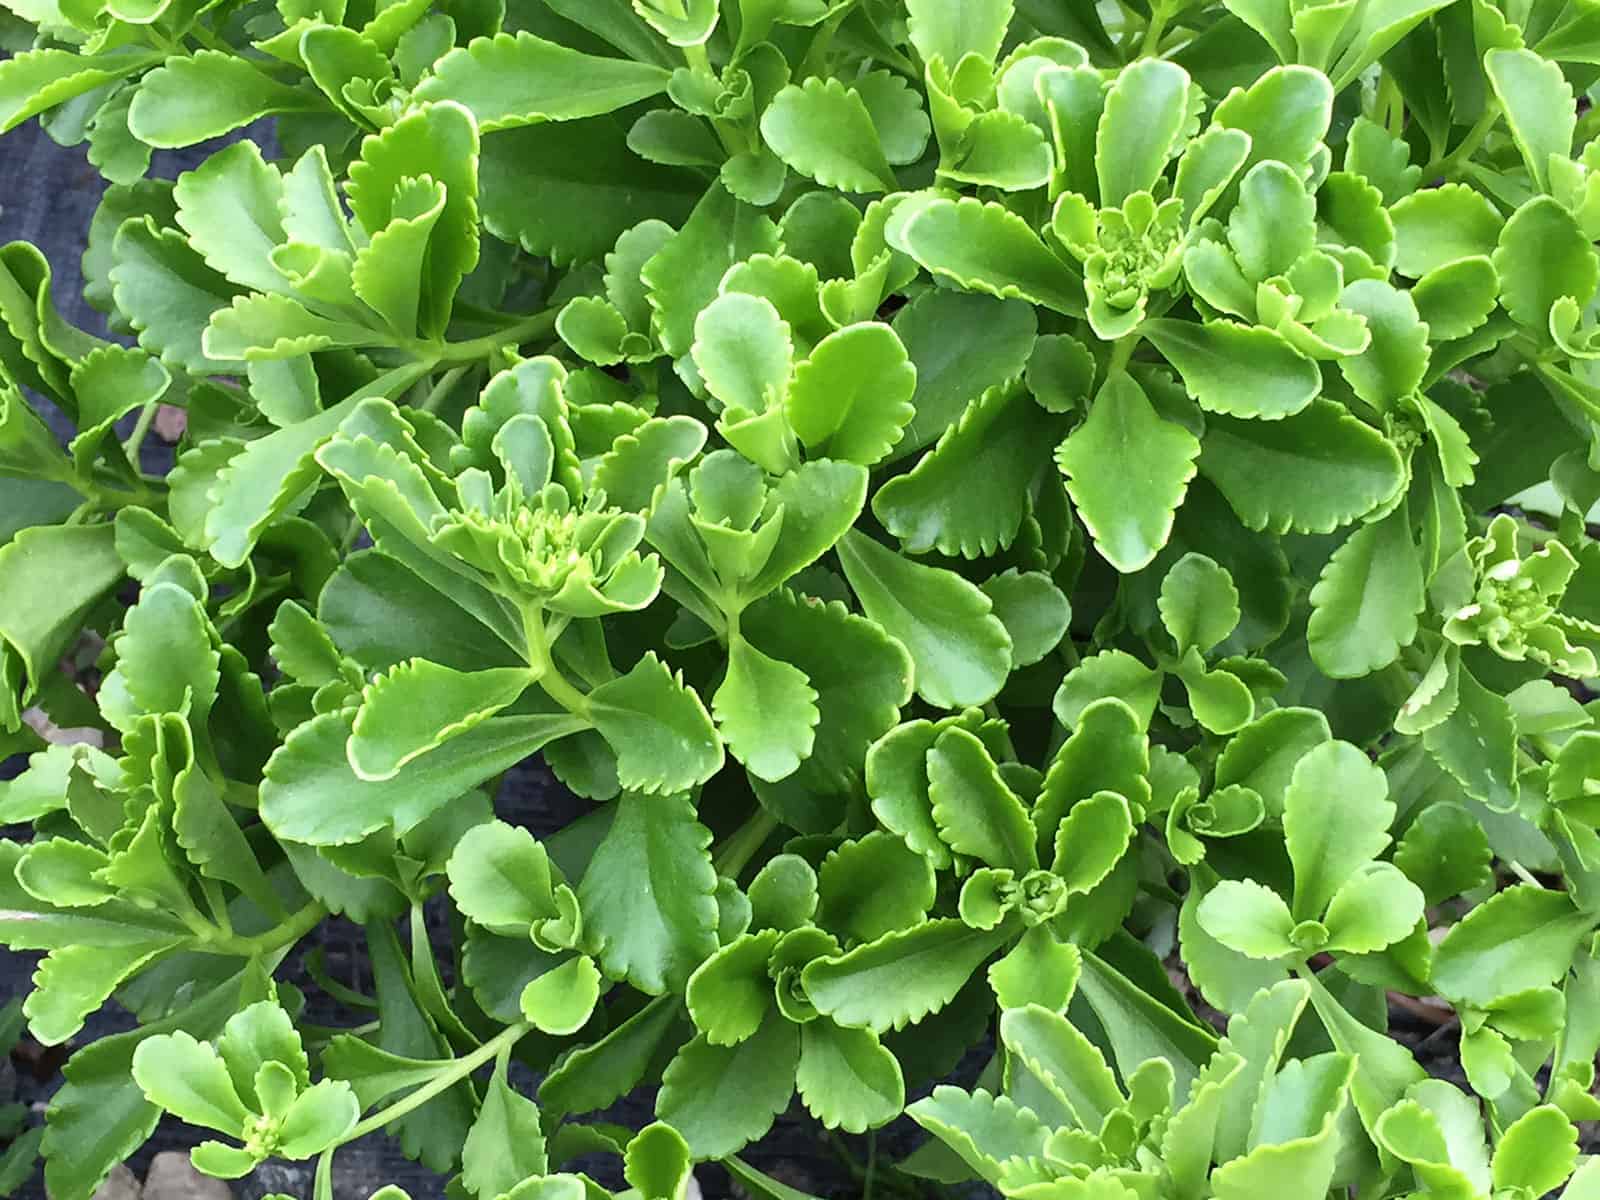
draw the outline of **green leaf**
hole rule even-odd
[[[234,293],[232,286],[208,268],[179,232],[157,228],[151,218],[127,220],[114,235],[108,278],[116,309],[139,334],[139,344],[169,365],[201,376],[234,368],[209,358],[202,349],[202,336],[212,315],[227,306]]]
[[[1211,412],[1273,420],[1303,411],[1321,392],[1321,375],[1315,363],[1304,357],[1276,332],[1258,326],[1248,327],[1225,321],[1203,323],[1171,320],[1146,321],[1139,329],[1179,372],[1190,395]]]
[[[1243,131],[1251,136],[1251,148],[1244,169],[1269,159],[1289,164],[1308,163],[1328,129],[1335,90],[1328,79],[1319,71],[1304,66],[1291,65],[1272,68],[1247,88],[1235,89],[1218,104],[1212,118],[1215,126]]]
[[[1040,572],[1018,572],[1013,568],[990,578],[980,586],[994,605],[993,611],[1005,627],[1013,642],[1013,660],[1016,666],[1027,666],[1042,660],[1058,646],[1066,635],[1071,617],[1071,607],[1065,595],[1048,576]]]
[[[116,552],[111,526],[38,526],[21,531],[0,549],[0,653],[8,649],[17,655],[25,672],[22,699],[25,705],[49,677],[59,659],[68,651],[90,609],[119,582],[123,574],[122,560]],[[39,603],[39,598],[49,596],[50,604]]]
[[[601,975],[593,960],[585,955],[577,955],[528,983],[520,995],[520,1008],[523,1018],[540,1031],[557,1036],[574,1034],[587,1023],[599,998]]]
[[[1393,864],[1380,862],[1371,864],[1349,880],[1331,899],[1325,919],[1329,949],[1350,954],[1374,953],[1401,941],[1416,930],[1424,914],[1426,902],[1420,890]]]
[[[1567,972],[1579,943],[1592,932],[1593,919],[1576,909],[1565,893],[1519,884],[1501,892],[1474,908],[1450,930],[1437,947],[1430,981],[1440,994],[1454,1001],[1486,1008],[1502,998],[1556,982]]]
[[[375,782],[392,779],[409,763],[476,726],[516,700],[532,682],[533,673],[523,668],[504,668],[465,673],[418,658],[397,666],[373,681],[363,691],[361,705],[354,718],[348,752],[352,767],[361,779]]]
[[[478,163],[480,134],[470,113],[454,102],[437,102],[412,111],[379,134],[363,141],[360,158],[350,166],[345,190],[356,218],[370,235],[388,226],[398,216],[396,204],[405,193],[399,181],[425,174],[445,188],[445,208],[435,222],[423,271],[425,307],[420,322],[425,333],[442,334],[459,283],[479,261]]]
[[[687,1141],[696,1159],[724,1157],[765,1134],[792,1098],[800,1048],[800,1031],[773,1009],[753,1036],[733,1047],[712,1046],[702,1035],[682,1047],[665,1071],[656,1102],[656,1115],[677,1130]]]
[[[899,1063],[873,1031],[841,1027],[823,1019],[801,1025],[801,1050],[796,1072],[796,1088],[806,1108],[827,1128],[859,1133],[888,1123],[899,1116],[905,1104],[905,1084]]]
[[[958,201],[939,199],[917,202],[913,214],[900,232],[905,251],[927,270],[960,288],[1006,299],[1022,299],[1070,316],[1083,316],[1085,303],[1082,281],[1076,270],[1054,254],[1024,220],[1001,205],[968,198]]]
[[[1396,806],[1388,797],[1387,777],[1365,754],[1347,742],[1329,741],[1312,748],[1297,762],[1285,797],[1283,821],[1285,841],[1295,871],[1294,910],[1297,921],[1320,918],[1336,891],[1387,846]]]
[[[1567,159],[1571,153],[1577,115],[1575,98],[1558,65],[1527,49],[1492,49],[1483,57],[1484,70],[1505,111],[1506,119],[1537,190],[1549,191],[1551,156]]]
[[[1340,370],[1359,396],[1381,412],[1391,408],[1396,401],[1413,393],[1425,376],[1429,360],[1428,344],[1429,330],[1421,321],[1412,296],[1382,281],[1367,279],[1350,284],[1340,296],[1340,307],[1365,318],[1371,342],[1361,354],[1339,359]]]
[[[151,1037],[140,1044],[132,1059],[132,1076],[150,1101],[187,1123],[222,1132],[241,1139],[248,1113],[237,1094],[223,1062],[209,1045],[197,1041],[182,1031]]]
[[[657,1122],[641,1130],[628,1144],[625,1155],[624,1172],[626,1180],[638,1193],[642,1200],[674,1200],[686,1191],[692,1179],[692,1161],[687,1144],[679,1134],[668,1126]]]
[[[1422,889],[1430,904],[1436,904],[1483,886],[1491,877],[1493,853],[1482,825],[1460,803],[1431,803],[1413,820],[1395,850],[1393,862]]]
[[[888,480],[875,495],[872,510],[912,555],[936,548],[945,554],[973,558],[985,557],[1012,543],[1026,516],[1028,484],[1040,471],[1056,424],[1015,382],[991,389],[974,401],[911,472]]]
[[[180,176],[174,189],[178,222],[188,234],[190,243],[212,269],[240,286],[260,291],[283,290],[284,277],[272,266],[268,256],[286,239],[282,224],[283,183],[278,170],[265,162],[255,144],[246,140],[219,152],[196,169]]]
[[[1423,566],[1412,540],[1408,507],[1403,504],[1383,520],[1359,527],[1329,559],[1310,593],[1312,612],[1307,628],[1309,653],[1319,669],[1332,678],[1355,678],[1371,674],[1393,662],[1417,636],[1418,618],[1425,605]]]
[[[586,54],[522,31],[477,39],[448,53],[434,64],[431,72],[412,93],[416,104],[450,99],[464,105],[473,115],[482,134],[543,121],[567,121],[609,113],[665,92],[670,72],[654,64]]]
[[[1088,418],[1062,442],[1055,455],[1081,519],[1094,538],[1098,552],[1119,571],[1130,574],[1148,565],[1168,541],[1176,512],[1188,489],[1202,445],[1187,429],[1160,416],[1133,377],[1121,371],[1107,380],[1090,406]]]
[[[766,298],[740,293],[728,293],[717,298],[696,317],[693,357],[708,390],[725,405],[756,413],[781,405],[789,385],[793,347],[789,326]]]
[[[946,730],[927,753],[928,785],[933,817],[945,842],[958,853],[970,855],[993,867],[1008,868],[1022,874],[1037,867],[1035,832],[1025,807],[1007,785],[980,739],[962,728]]]
[[[1396,271],[1417,279],[1439,268],[1465,258],[1492,254],[1505,223],[1491,202],[1481,193],[1462,183],[1449,183],[1412,193],[1395,203],[1390,210],[1397,241]]]
[[[1453,777],[1470,796],[1500,813],[1514,810],[1518,798],[1516,728],[1510,706],[1500,694],[1482,685],[1464,666],[1458,671],[1456,707],[1444,720],[1424,731],[1423,743],[1431,757]]]
[[[1025,1071],[1034,1085],[1042,1088],[1085,1130],[1100,1129],[1109,1115],[1124,1107],[1125,1100],[1115,1076],[1098,1048],[1065,1016],[1034,1004],[1002,1013],[999,1035],[1011,1060],[1007,1065],[1008,1091],[1016,1091],[1017,1077]]]
[[[520,934],[542,919],[556,916],[550,863],[544,847],[527,830],[495,820],[474,827],[461,837],[447,865],[451,897],[464,917],[497,932]]]
[[[844,842],[826,856],[818,872],[818,925],[851,941],[869,942],[899,930],[905,930],[922,922],[934,902],[937,883],[932,861],[909,848],[901,838],[879,829],[861,838]]]
[[[905,647],[874,622],[848,611],[840,601],[824,603],[781,589],[746,609],[741,620],[742,633],[758,648],[775,659],[793,664],[806,674],[820,712],[812,752],[794,777],[818,793],[835,794],[852,790],[861,780],[868,746],[892,728],[912,694],[913,663]]]
[[[1157,604],[1164,626],[1177,644],[1181,655],[1192,647],[1207,653],[1230,635],[1239,622],[1239,594],[1229,573],[1208,557],[1190,551],[1169,569],[1163,579]]]
[[[1496,309],[1499,292],[1499,280],[1490,258],[1474,255],[1437,268],[1423,276],[1410,292],[1419,316],[1428,325],[1428,337],[1435,342],[1466,337],[1484,324]]]
[[[1129,705],[1115,695],[1095,700],[1080,711],[1072,735],[1063,743],[1051,763],[1034,808],[1033,818],[1042,850],[1048,853],[1058,845],[1058,829],[1074,809],[1101,793],[1113,793],[1128,803],[1146,807],[1150,801],[1149,766],[1149,744],[1142,719]]]
[[[892,328],[877,322],[862,322],[835,331],[819,342],[808,358],[797,366],[786,400],[786,416],[805,449],[830,457],[872,466],[885,457],[900,439],[902,430],[917,412],[912,402],[919,374]]]
[[[653,794],[667,794],[684,791],[713,777],[724,762],[723,746],[710,717],[696,693],[650,651],[628,673],[597,686],[586,698],[588,715],[617,756],[619,781],[625,789]]]
[[[689,352],[695,334],[697,315],[717,296],[719,286],[729,267],[755,254],[777,252],[778,231],[769,219],[739,201],[717,184],[705,193],[678,235],[646,263],[640,273],[657,319],[657,333],[665,350],[676,357]],[[618,172],[632,171],[626,166]]]
[[[1223,880],[1207,893],[1199,905],[1198,918],[1205,931],[1224,945],[1251,958],[1276,959],[1295,953],[1298,948],[1293,938],[1296,922],[1287,905],[1272,889],[1252,881]]]
[[[1023,373],[1035,344],[1038,321],[1030,304],[943,289],[930,289],[897,312],[893,326],[917,371],[917,387],[912,399],[916,413],[895,448],[894,458],[902,458],[933,443],[982,393]]]
[[[905,645],[914,663],[916,692],[930,703],[945,709],[983,703],[1000,691],[1011,668],[1011,640],[987,596],[955,573],[911,562],[854,529],[839,541],[837,549],[846,574],[867,615]]]
[[[280,84],[244,58],[218,50],[201,49],[188,56],[175,56],[143,78],[129,111],[128,128],[140,141],[157,148],[181,148],[230,132],[264,116],[317,111],[324,106],[316,92]]]
[[[1253,1130],[1254,1148],[1213,1172],[1212,1185],[1217,1200],[1246,1200],[1274,1193],[1286,1187],[1305,1187],[1311,1195],[1327,1189],[1333,1181],[1340,1151],[1339,1121],[1355,1065],[1353,1056],[1329,1054],[1289,1062],[1267,1084],[1261,1101],[1263,1116],[1258,1130]]]
[[[1242,522],[1250,528],[1275,531],[1329,532],[1358,518],[1392,498],[1404,484],[1403,462],[1391,444],[1377,431],[1329,400],[1321,400],[1299,413],[1275,422],[1245,421],[1218,415],[1209,418],[1198,469],[1221,491]]]
[[[1032,1110],[1018,1105],[1007,1096],[994,1096],[980,1089],[970,1093],[942,1084],[907,1109],[907,1114],[956,1152],[974,1173],[994,1184],[1000,1178],[1002,1165],[1012,1159],[1042,1159],[1049,1133]]]
[[[939,57],[952,69],[970,52],[992,65],[999,54],[1012,13],[1012,0],[977,0],[965,3],[961,0],[908,0],[906,7],[909,18],[908,26],[912,44],[925,63]]]
[[[1008,936],[1004,929],[985,931],[971,930],[956,918],[937,918],[864,944],[843,955],[816,960],[804,969],[802,978],[807,993],[818,1010],[843,1025],[881,1032],[902,1028],[944,1008],[965,984],[975,970]]]
[[[1535,197],[1517,209],[1502,230],[1491,261],[1500,278],[1502,303],[1511,316],[1542,340],[1548,336],[1549,311],[1561,297],[1570,297],[1584,305],[1600,283],[1600,259],[1573,217],[1552,198]]]
[[[1216,1049],[1216,1038],[1187,1014],[1181,1015],[1149,991],[1094,954],[1085,954],[1080,990],[1104,1028],[1119,1070],[1125,1080],[1150,1058],[1163,1058],[1173,1067],[1175,1096],[1187,1094],[1202,1065]]]
[[[547,1114],[591,1111],[605,1107],[641,1082],[650,1063],[671,1030],[678,1024],[682,1006],[675,995],[656,998],[593,1044],[578,1047],[561,1059],[541,1083],[538,1096]]]
[[[713,713],[728,750],[757,777],[774,782],[792,775],[812,752],[820,713],[816,703],[818,695],[801,669],[765,654],[742,637],[731,641],[727,675],[713,697]]]
[[[322,714],[295,729],[267,762],[259,795],[262,820],[281,839],[313,845],[352,844],[389,824],[406,831],[451,801],[530,755],[548,742],[586,728],[584,721],[564,713],[493,717],[403,768],[393,781],[369,782],[355,776],[345,752],[351,729],[350,712]]]
[[[1095,161],[1099,179],[1099,203],[1104,208],[1117,208],[1133,193],[1152,190],[1161,176],[1188,121],[1190,78],[1181,67],[1159,58],[1144,58],[1119,71],[1106,94],[1104,111],[1097,128]]]
[[[587,945],[608,973],[651,995],[682,988],[693,970],[717,947],[716,875],[708,851],[712,834],[695,820],[694,806],[684,797],[644,797],[625,794],[617,803],[612,825],[596,849],[578,889]]]
[[[159,54],[82,54],[75,50],[42,48],[26,50],[15,54],[0,65],[0,133],[9,132],[31,118],[126,76],[139,72],[161,60]]]
[[[1520,1189],[1529,1195],[1542,1195],[1553,1190],[1567,1180],[1578,1160],[1578,1132],[1565,1113],[1553,1105],[1542,1105],[1523,1114],[1507,1128],[1495,1150],[1491,1163],[1493,1183],[1496,1189]]]
[[[774,152],[794,170],[831,189],[856,193],[877,193],[897,190],[898,185],[866,104],[859,93],[837,80],[813,76],[800,85],[789,85],[777,94],[761,116],[760,133]]]
[[[480,165],[483,226],[496,237],[563,266],[599,258],[610,251],[622,234],[649,219],[677,223],[687,218],[705,187],[698,177],[686,170],[643,164],[628,147],[625,127],[612,117],[604,116],[581,121],[540,124],[504,132],[484,142]],[[691,335],[693,314],[716,293],[715,284],[731,262],[716,269],[709,287],[688,312],[683,346],[673,342],[674,353],[684,353]],[[540,205],[527,205],[525,197],[536,192],[543,198]],[[630,186],[619,189],[614,181],[626,178]]]
[[[759,933],[743,935],[711,955],[690,975],[684,998],[697,1028],[713,1046],[735,1045],[754,1035],[774,1005],[773,983],[768,966],[781,934],[770,928]]]

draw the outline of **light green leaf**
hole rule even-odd
[[[928,785],[933,817],[945,842],[958,853],[970,855],[993,867],[1008,868],[1022,874],[1037,867],[1034,829],[1025,807],[1004,781],[983,743],[965,729],[953,728],[944,732],[927,753]]]
[[[1358,527],[1329,559],[1310,593],[1312,613],[1306,630],[1311,658],[1324,673],[1334,678],[1358,678],[1387,666],[1415,639],[1425,600],[1423,565],[1412,539],[1408,507],[1403,504],[1383,520]]]
[[[1467,794],[1498,812],[1510,812],[1515,808],[1519,790],[1517,778],[1517,731],[1509,704],[1499,693],[1484,686],[1463,666],[1457,673],[1457,704],[1445,719],[1424,731],[1423,743],[1431,757],[1460,783]]]
[[[1083,316],[1085,303],[1082,281],[1076,270],[1054,254],[1024,220],[1001,205],[967,198],[959,201],[936,199],[920,203],[900,234],[906,251],[927,270],[959,287],[1005,299],[1023,299],[1070,316]]]
[[[1222,320],[1204,323],[1172,320],[1146,321],[1139,329],[1180,373],[1188,393],[1211,412],[1270,420],[1302,412],[1321,392],[1321,375],[1315,363],[1301,355],[1276,332],[1257,326],[1245,326]]]
[[[1536,188],[1549,191],[1551,156],[1567,159],[1571,153],[1577,115],[1575,98],[1557,63],[1541,57],[1530,49],[1494,49],[1483,57],[1484,70],[1505,111],[1506,119]]]
[[[1600,258],[1570,213],[1552,198],[1541,195],[1522,205],[1504,225],[1491,260],[1500,278],[1502,303],[1512,317],[1542,340],[1548,337],[1550,309],[1564,295],[1586,305],[1600,283]]]
[[[824,1019],[801,1026],[801,1051],[796,1073],[796,1088],[805,1106],[826,1128],[858,1133],[886,1124],[900,1115],[905,1103],[904,1081],[899,1063],[872,1031],[842,1027]]]
[[[955,918],[937,918],[864,944],[843,955],[816,960],[804,969],[802,978],[807,993],[818,1010],[843,1025],[881,1031],[905,1028],[949,1004],[982,962],[1008,938],[1007,930],[974,931]]]
[[[920,554],[936,548],[943,553],[968,558],[986,557],[1013,543],[1027,512],[1028,483],[1044,469],[1048,447],[1058,426],[1016,382],[990,389],[972,403],[911,472],[887,481],[874,496],[873,510],[889,531],[900,539],[907,553]]]
[[[1276,959],[1296,953],[1297,947],[1292,937],[1296,923],[1287,905],[1272,889],[1250,880],[1223,880],[1207,893],[1198,908],[1198,919],[1204,930],[1228,948],[1252,958]]]
[[[840,540],[837,547],[845,573],[867,616],[904,644],[914,662],[916,692],[931,704],[947,708],[984,703],[999,691],[1011,669],[1011,638],[992,611],[992,602],[976,587],[952,572],[909,561],[854,529]]]
[[[818,695],[801,669],[765,654],[742,637],[730,642],[727,676],[713,697],[712,711],[729,751],[757,777],[774,782],[792,775],[812,752],[820,713],[816,703]]]
[[[1495,1150],[1491,1164],[1493,1183],[1496,1189],[1519,1190],[1535,1197],[1550,1192],[1568,1179],[1578,1159],[1578,1131],[1566,1114],[1554,1105],[1542,1105],[1523,1114],[1507,1128]]]
[[[818,872],[818,925],[851,941],[867,942],[921,923],[934,902],[937,882],[931,859],[910,849],[901,838],[880,829],[863,837],[844,842],[825,857]]]
[[[244,1123],[249,1115],[238,1096],[222,1061],[212,1047],[180,1031],[147,1038],[132,1055],[132,1077],[150,1101],[187,1123],[242,1138]]]
[[[363,690],[361,706],[355,715],[347,754],[358,777],[374,782],[393,779],[408,763],[469,730],[515,701],[534,680],[533,672],[518,667],[464,673],[417,657],[378,677]]]
[[[1486,1007],[1507,996],[1557,982],[1568,970],[1578,943],[1592,932],[1593,919],[1579,911],[1565,893],[1519,884],[1502,891],[1476,907],[1451,928],[1438,947],[1431,976],[1433,986],[1452,1001]]]
[[[651,651],[626,674],[603,683],[587,696],[587,713],[618,757],[618,778],[625,789],[661,795],[684,791],[712,777],[724,762],[723,745],[699,697]]]
[[[189,242],[209,266],[238,285],[260,291],[283,290],[284,278],[271,264],[268,257],[285,239],[281,213],[284,186],[278,170],[264,161],[254,142],[242,141],[214,155],[196,169],[180,176],[174,188],[178,222],[189,235]]]
[[[1395,203],[1390,210],[1397,242],[1396,271],[1417,279],[1443,266],[1468,257],[1490,255],[1494,250],[1505,222],[1491,202],[1481,193],[1462,183],[1446,183],[1437,187],[1414,192]]]
[[[585,955],[577,955],[528,983],[520,995],[520,1009],[523,1017],[541,1031],[556,1036],[565,1036],[576,1032],[588,1022],[599,996],[601,976],[593,960]]]
[[[1321,918],[1334,894],[1388,845],[1396,806],[1389,798],[1386,774],[1356,747],[1342,741],[1329,741],[1310,749],[1296,764],[1285,799],[1283,821],[1285,842],[1295,870],[1294,910],[1297,921]]]
[[[473,113],[482,134],[543,121],[566,121],[608,113],[665,92],[670,72],[654,64],[590,55],[521,31],[482,38],[446,53],[412,94],[415,104],[449,99],[460,103]]]
[[[1322,399],[1299,413],[1279,421],[1245,421],[1218,415],[1210,417],[1198,467],[1218,488],[1247,527],[1275,531],[1329,532],[1358,518],[1392,498],[1404,483],[1404,470],[1398,453],[1378,431],[1346,412],[1342,406]]]
[[[175,56],[143,78],[129,111],[128,128],[140,141],[157,148],[183,147],[230,132],[266,115],[319,111],[324,103],[316,91],[290,87],[277,81],[240,56],[217,50],[201,49],[188,56]]]
[[[1036,1004],[1003,1013],[1000,1023],[1000,1039],[1015,1062],[1007,1064],[1008,1091],[1014,1090],[1019,1068],[1024,1068],[1035,1086],[1042,1087],[1085,1130],[1100,1129],[1109,1115],[1124,1107],[1125,1101],[1114,1074],[1098,1048],[1066,1017]]]
[[[651,995],[682,988],[695,967],[716,949],[716,877],[708,851],[712,834],[696,821],[693,806],[686,797],[644,797],[625,794],[617,803],[612,825],[597,848],[578,889],[588,947],[608,973]]]
[[[1057,448],[1056,461],[1068,479],[1067,488],[1101,555],[1119,571],[1130,574],[1148,565],[1170,538],[1175,514],[1193,478],[1201,445],[1191,432],[1159,415],[1134,379],[1123,371],[1108,379],[1090,406],[1088,418]]]
[[[892,327],[876,322],[862,322],[835,331],[819,342],[807,360],[797,366],[785,404],[788,421],[806,450],[870,467],[885,457],[900,439],[902,430],[917,412],[911,401],[917,385],[917,371]]]
[[[992,65],[1000,51],[1013,11],[1012,0],[907,0],[908,25],[911,41],[924,63],[940,57],[951,70],[970,52]]]
[[[1183,654],[1192,647],[1207,653],[1230,635],[1239,622],[1239,594],[1229,573],[1213,560],[1201,554],[1189,552],[1171,567],[1163,578],[1157,603],[1163,623]]]
[[[1048,576],[1041,572],[1019,572],[1013,568],[990,578],[980,586],[994,605],[994,613],[1006,628],[1013,641],[1013,660],[1016,666],[1027,666],[1042,660],[1056,648],[1066,634],[1071,617],[1071,607],[1065,595]]]
[[[1415,930],[1424,914],[1426,902],[1422,893],[1394,864],[1379,862],[1370,865],[1347,881],[1332,897],[1324,920],[1330,950],[1352,954],[1375,953],[1403,940]]]
[[[1190,78],[1181,67],[1160,58],[1143,58],[1120,71],[1106,94],[1104,112],[1097,126],[1095,163],[1099,178],[1100,206],[1108,208],[1119,207],[1131,193],[1152,190],[1163,172],[1188,121]]]
[[[695,322],[694,359],[708,390],[725,405],[756,413],[782,404],[789,385],[793,345],[789,326],[766,298],[740,293],[727,293],[717,298],[699,314]]]
[[[451,897],[463,916],[494,931],[520,935],[541,919],[556,916],[551,867],[544,846],[525,829],[494,820],[474,827],[462,836],[447,865]]]
[[[1002,1165],[1012,1159],[1042,1159],[1049,1132],[1030,1108],[1020,1107],[1007,1096],[994,1096],[980,1089],[970,1093],[942,1084],[907,1109],[907,1114],[957,1153],[973,1172],[992,1183],[999,1182]]]
[[[792,1098],[800,1048],[800,1031],[774,1009],[753,1036],[733,1047],[716,1047],[701,1036],[683,1046],[666,1069],[656,1101],[656,1115],[680,1132],[697,1159],[728,1156],[765,1133]]]
[[[827,187],[846,192],[872,193],[897,191],[898,185],[865,102],[860,95],[837,79],[813,76],[800,85],[789,85],[777,94],[760,118],[761,135],[774,152],[791,168]]]
[[[670,1126],[657,1122],[640,1131],[627,1145],[624,1160],[624,1174],[627,1181],[637,1192],[641,1200],[675,1200],[685,1193],[692,1181],[692,1160],[687,1142]]]

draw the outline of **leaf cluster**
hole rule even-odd
[[[754,1196],[797,1198],[741,1157],[797,1104],[822,1129],[860,1135],[908,1115],[930,1139],[875,1177],[906,1197],[973,1180],[1016,1200],[1600,1199],[1580,1130],[1600,1117],[1600,664],[1600,116],[1600,20],[1592,0],[1134,0],[1116,5],[1005,0],[0,0],[0,130],[36,118],[106,176],[82,268],[112,340],[64,321],[36,248],[0,246],[0,756],[22,760],[0,788],[0,822],[31,831],[0,844],[0,943],[44,954],[18,1019],[53,1046],[115,1002],[137,1025],[75,1051],[41,1133],[22,1135],[0,1165],[7,1183],[41,1145],[52,1196],[82,1200],[169,1115],[217,1134],[193,1151],[197,1168],[235,1178],[274,1158],[316,1161],[314,1200],[331,1198],[341,1148],[383,1134],[470,1200],[577,1200],[614,1194],[582,1169],[608,1158],[627,1198],[678,1200],[698,1163],[717,1160]],[[537,761],[581,801],[576,818],[538,838],[497,803],[507,771]],[[1429,1013],[1457,1040],[1464,1087],[1427,1077],[1389,1015]],[[154,151],[195,145],[271,117],[278,157],[236,140],[172,182],[148,176]],[[309,940],[334,917],[363,927],[371,985],[333,977]],[[160,412],[185,424],[169,473],[140,466]],[[636,1131],[593,1115],[645,1087],[658,1119]],[[992,1049],[971,1088],[945,1083],[972,1046]]]

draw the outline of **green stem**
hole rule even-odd
[[[1159,45],[1166,28],[1169,15],[1166,5],[1153,2],[1151,19],[1145,30],[1141,45],[1141,56],[1154,57],[1159,55]]]
[[[1485,111],[1454,150],[1426,165],[1422,171],[1422,179],[1426,182],[1440,177],[1449,178],[1464,160],[1472,156],[1498,123],[1501,113],[1499,101],[1491,101],[1486,104]]]
[[[291,914],[283,924],[253,937],[244,937],[236,935],[220,936],[213,935],[195,948],[201,951],[249,957],[273,953],[293,944],[312,930],[327,914],[328,910],[321,904],[313,901]]]
[[[356,1125],[340,1144],[347,1144],[376,1131],[427,1103],[494,1059],[503,1049],[512,1046],[532,1029],[526,1021],[512,1025],[471,1053],[457,1060],[427,1083],[412,1093]]]
[[[1106,373],[1108,377],[1120,371],[1125,370],[1142,337],[1136,330],[1125,335],[1114,343]]]
[[[161,404],[159,400],[152,400],[145,405],[128,439],[124,444],[124,451],[129,461],[137,468],[139,452]]]
[[[542,610],[535,606],[524,611],[523,618],[525,638],[527,642],[527,661],[536,674],[537,682],[550,698],[575,715],[587,716],[589,709],[588,697],[563,676],[554,661]]]
[[[436,348],[436,362],[440,364],[470,362],[478,360],[506,346],[515,346],[547,335],[554,330],[559,308],[552,307],[518,322],[497,333],[457,343],[449,343]]]
[[[471,369],[470,363],[447,370],[435,384],[418,407],[425,412],[434,413],[464,375]]]
[[[726,838],[714,856],[714,867],[719,874],[736,880],[767,839],[778,827],[778,820],[763,808],[759,809],[737,830]]]

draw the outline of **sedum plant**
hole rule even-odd
[[[37,249],[0,247],[0,753],[0,821],[32,830],[0,844],[0,941],[42,955],[23,1011],[34,1039],[67,1043],[109,1002],[136,1023],[73,1052],[42,1133],[48,1189],[81,1200],[167,1116],[217,1133],[193,1152],[200,1170],[235,1178],[274,1158],[311,1162],[312,1200],[333,1196],[342,1146],[384,1135],[470,1200],[683,1197],[697,1163],[717,1162],[751,1196],[802,1197],[760,1169],[760,1141],[786,1112],[830,1134],[921,1126],[927,1140],[865,1170],[860,1188],[909,1197],[972,1181],[1016,1200],[1597,1199],[1600,1165],[1579,1151],[1600,1115],[1600,713],[1585,682],[1600,674],[1600,366],[1599,24],[1591,0],[529,0],[3,0],[0,128],[36,118],[107,177],[82,266],[109,340],[64,320]],[[533,759],[573,795],[572,819],[526,829],[500,797],[506,772]],[[1429,1013],[1460,1052],[1452,1079],[1431,1078],[1390,1013]],[[153,153],[228,135],[270,116],[273,142],[232,141],[172,182],[150,173]],[[330,974],[316,937],[340,917],[363,930],[359,977]],[[156,415],[185,418],[171,470],[146,469]],[[656,1118],[636,1130],[607,1110],[637,1092]]]

